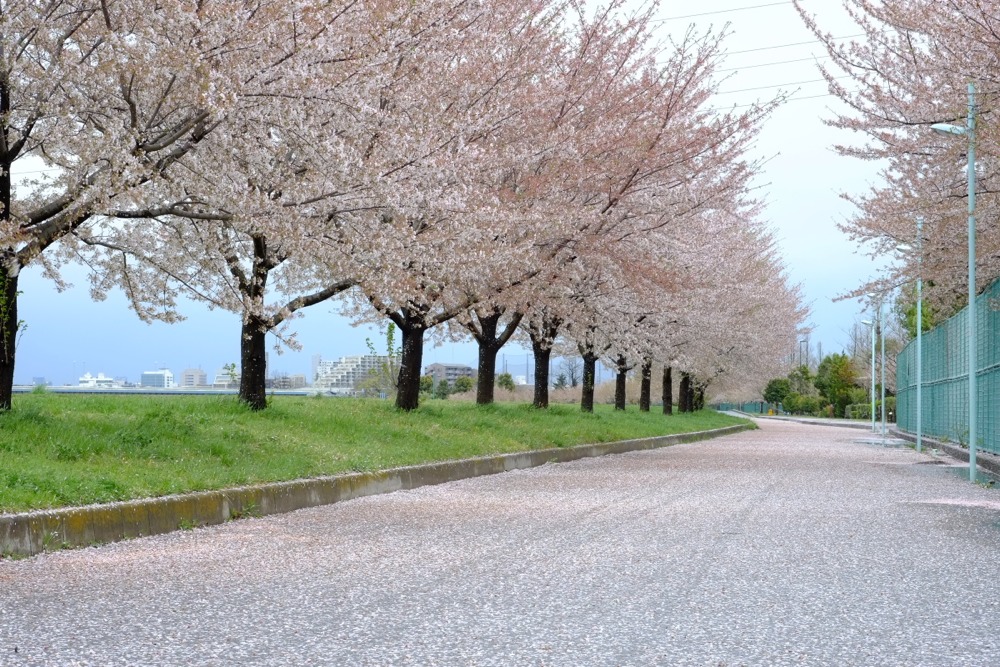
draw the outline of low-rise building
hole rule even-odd
[[[120,388],[124,386],[124,383],[117,379],[105,376],[103,373],[99,373],[95,377],[88,372],[79,378],[78,386],[83,387],[99,389],[105,389]]]
[[[327,389],[332,393],[346,395],[351,395],[356,392],[358,383],[371,377],[372,373],[378,373],[390,360],[389,356],[377,355],[356,356],[342,357],[335,361],[328,361],[322,360],[317,364],[316,379],[313,386]]]
[[[241,378],[241,372],[234,366],[220,368],[216,373],[212,385],[212,389],[239,389]]]
[[[474,378],[476,375],[475,369],[467,365],[434,363],[429,365],[425,369],[424,374],[434,378],[435,385],[439,384],[442,380],[446,380],[449,385],[454,385],[456,379],[460,377],[465,377]]]
[[[208,377],[206,372],[199,368],[188,368],[181,372],[180,387],[185,388],[195,388],[208,386]]]
[[[282,373],[271,379],[271,387],[275,389],[288,390],[301,389],[306,387],[306,376],[303,374],[292,374]]]
[[[139,386],[147,388],[172,388],[175,386],[173,373],[167,369],[161,369],[152,371],[146,371],[142,373]]]

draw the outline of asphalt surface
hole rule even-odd
[[[303,665],[392,666],[813,665],[1000,665],[1000,492],[967,482],[959,471],[911,450],[858,442],[857,430],[768,420],[759,431],[659,450],[579,461],[368,498],[297,513],[0,563],[0,665]]]

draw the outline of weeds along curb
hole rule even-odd
[[[276,514],[368,496],[559,462],[658,448],[736,433],[754,427],[748,424],[690,433],[563,448],[556,448],[396,468],[373,472],[357,473],[113,503],[80,507],[0,515],[0,552],[6,557],[22,557],[58,549],[85,546],[165,533],[180,529],[217,524],[238,518]]]
[[[936,449],[956,460],[968,464],[970,457],[968,447],[954,443],[946,442],[924,435],[922,438],[924,450]],[[977,467],[982,469],[994,475],[1000,476],[1000,456],[988,451],[980,449],[977,452]],[[891,434],[915,444],[916,438],[915,434],[893,427]]]

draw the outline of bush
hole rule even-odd
[[[798,414],[811,415],[816,415],[820,408],[820,401],[819,397],[813,396],[800,396],[797,407],[798,407]]]
[[[848,406],[847,415],[848,418],[865,420],[871,419],[871,402],[858,403]],[[886,399],[886,418],[887,422],[896,423],[896,398],[889,395]],[[877,400],[875,404],[875,416],[876,420],[881,420],[881,401]]]
[[[871,418],[871,406],[870,402],[865,402],[863,403],[855,403],[847,406],[845,413],[845,417],[849,419],[859,419],[863,420]]]
[[[786,378],[776,378],[769,381],[763,393],[764,400],[774,404],[783,403],[786,398],[791,392],[789,380]]]
[[[509,391],[513,393],[515,386],[512,375],[509,373],[502,373],[496,376],[496,386]]]
[[[447,399],[451,392],[451,388],[446,378],[441,378],[434,391],[434,397],[441,399]]]
[[[820,408],[820,401],[819,397],[791,393],[786,398],[782,405],[787,412],[798,415],[816,415]]]

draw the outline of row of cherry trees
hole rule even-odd
[[[900,261],[883,276],[861,287],[853,294],[883,293],[923,276],[927,300],[946,317],[966,305],[968,289],[966,221],[966,139],[934,133],[930,126],[939,122],[966,126],[968,83],[976,86],[977,144],[978,291],[1000,276],[1000,229],[995,223],[998,213],[996,158],[1000,136],[993,119],[998,87],[996,63],[1000,57],[1000,4],[994,0],[887,0],[879,3],[851,0],[844,2],[865,37],[839,43],[809,15],[807,2],[796,2],[806,22],[826,44],[834,65],[825,69],[831,91],[851,108],[831,122],[835,126],[862,136],[864,141],[840,149],[842,153],[884,164],[881,184],[853,200],[858,212],[842,229],[876,256],[896,255]],[[916,218],[923,218],[923,230],[918,244]]]
[[[630,12],[620,0],[600,9],[548,0],[246,0],[233,2],[176,0],[54,0],[5,6],[0,16],[0,150],[4,288],[0,297],[0,408],[9,408],[17,330],[18,271],[37,260],[56,281],[63,263],[82,260],[90,266],[95,297],[120,287],[142,319],[176,320],[180,294],[242,314],[240,398],[255,408],[264,408],[265,334],[296,345],[288,324],[303,308],[336,298],[360,321],[391,320],[403,334],[397,405],[416,408],[425,335],[470,335],[480,344],[479,401],[491,402],[497,351],[514,336],[533,348],[536,360],[535,405],[547,406],[548,357],[557,346],[574,345],[585,358],[584,408],[592,407],[594,363],[602,357],[620,369],[678,366],[690,383],[734,391],[773,376],[804,315],[749,190],[760,165],[746,157],[760,127],[778,101],[741,110],[711,109],[723,35],[690,31],[674,42],[658,43],[651,37],[653,6]],[[47,166],[41,178],[15,180],[33,157]]]

